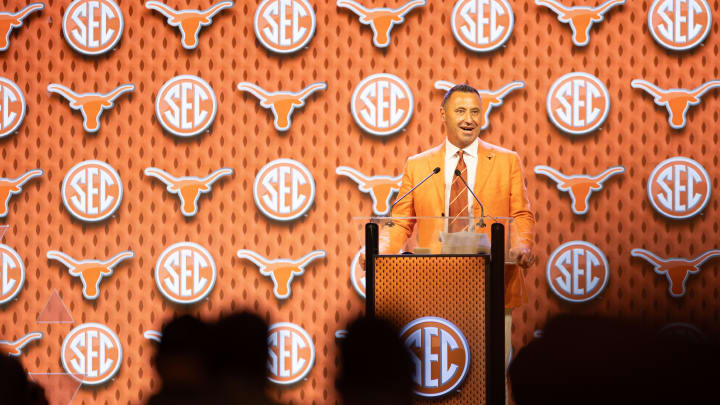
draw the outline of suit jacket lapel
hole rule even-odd
[[[427,181],[432,183],[431,186],[435,189],[437,198],[440,203],[439,207],[441,211],[438,213],[433,213],[433,215],[438,215],[445,210],[445,186],[444,182],[445,170],[445,143],[443,143],[430,157],[428,161],[428,174],[436,167],[440,167],[441,171]]]
[[[495,153],[484,145],[484,142],[479,140],[478,145],[478,159],[475,180],[474,191],[476,195],[480,195],[488,179],[492,175],[492,171],[495,161]]]

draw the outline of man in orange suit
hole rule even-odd
[[[475,89],[467,85],[457,85],[447,92],[440,111],[446,130],[447,139],[444,143],[410,158],[406,162],[400,190],[398,196],[402,196],[421,181],[437,167],[442,170],[397,203],[392,210],[393,217],[442,216],[447,217],[448,231],[467,230],[464,223],[458,228],[454,217],[481,216],[481,208],[455,173],[456,169],[460,171],[464,180],[473,187],[473,191],[484,207],[484,215],[495,217],[513,217],[509,257],[524,269],[533,264],[536,256],[532,253],[534,218],[528,199],[520,161],[517,153],[485,142],[479,139],[482,111],[480,96]],[[506,362],[510,345],[511,310],[526,300],[522,270],[518,266],[510,265],[505,268],[505,296]],[[384,227],[380,239],[380,254],[396,254],[402,249],[416,225],[413,221],[398,219],[393,221],[395,226]],[[423,221],[417,224],[418,246],[429,247],[437,244],[436,221]]]

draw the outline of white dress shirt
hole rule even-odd
[[[455,175],[454,173],[459,160],[458,151],[461,150],[446,139],[445,168],[444,178],[445,182],[445,207],[444,215],[449,216],[449,205],[452,182]],[[471,188],[471,190],[474,186],[478,159],[478,141],[476,138],[470,145],[463,149],[463,158],[467,168],[466,174],[464,179]],[[472,207],[474,200],[472,194],[468,191],[468,216],[472,216]]]

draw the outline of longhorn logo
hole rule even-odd
[[[370,26],[373,32],[373,44],[379,48],[384,48],[390,46],[390,32],[395,24],[399,24],[404,22],[404,16],[412,10],[426,4],[425,0],[412,0],[399,8],[395,9],[387,8],[378,8],[370,9],[366,8],[359,3],[353,0],[337,0],[337,6],[341,8],[347,8],[359,16],[362,24]]]
[[[12,195],[19,194],[22,190],[22,186],[27,182],[33,178],[44,175],[43,169],[33,169],[14,179],[6,178],[0,178],[0,199],[5,201],[4,206],[0,205],[0,218],[7,216],[9,211],[9,202]]]
[[[15,13],[5,12],[0,12],[0,51],[4,51],[8,49],[10,44],[10,35],[13,28],[18,28],[22,26],[24,22],[23,21],[27,16],[36,11],[42,10],[44,7],[44,3],[32,3]]]
[[[315,192],[315,182],[309,170],[299,162],[294,160],[281,158],[270,162],[261,168],[256,176],[253,186],[253,196],[257,207],[265,216],[278,221],[291,221],[300,217],[308,211],[314,202]]]
[[[662,258],[647,250],[636,248],[631,251],[631,256],[642,258],[654,266],[655,273],[666,276],[669,282],[669,292],[671,296],[676,298],[684,296],[686,292],[686,283],[689,275],[698,273],[702,264],[713,257],[720,256],[720,250],[714,249],[704,252],[694,259],[676,258]]]
[[[481,100],[481,107],[484,115],[481,118],[481,129],[484,130],[489,126],[489,115],[493,107],[498,107],[502,105],[504,97],[514,90],[524,88],[525,83],[521,81],[513,81],[496,90],[477,90]],[[435,81],[435,88],[439,90],[447,91],[456,85],[447,81]]]
[[[118,371],[122,361],[123,350],[119,338],[116,333],[106,326],[98,323],[85,323],[71,330],[65,338],[61,350],[61,360],[63,367],[67,373],[81,383],[89,385],[98,385],[110,380]]]
[[[114,100],[123,94],[134,90],[135,86],[131,84],[125,84],[106,94],[96,93],[87,93],[79,94],[66,87],[59,84],[51,84],[47,87],[49,92],[59,94],[69,101],[72,109],[81,111],[83,118],[83,126],[86,132],[97,132],[100,128],[100,116],[103,110],[112,108],[114,105]]]
[[[271,110],[274,116],[274,125],[277,131],[288,131],[292,123],[291,116],[296,107],[301,107],[305,105],[305,99],[318,90],[323,90],[327,89],[326,83],[322,82],[314,83],[296,93],[283,91],[273,92],[269,92],[252,83],[246,82],[242,82],[237,85],[238,90],[249,92],[259,99],[261,106]]]
[[[326,255],[325,251],[319,250],[312,251],[301,258],[297,260],[287,259],[277,259],[271,260],[263,257],[257,253],[249,250],[237,250],[237,257],[249,260],[258,266],[259,270],[262,275],[271,277],[274,285],[273,292],[277,299],[286,299],[290,297],[291,293],[291,283],[294,277],[304,274],[305,268],[309,263],[318,258],[324,258]]]
[[[233,169],[227,168],[218,169],[204,178],[194,177],[183,177],[177,178],[158,168],[151,167],[144,169],[144,174],[161,180],[166,186],[167,191],[179,196],[181,205],[181,210],[183,215],[188,217],[196,215],[198,211],[198,200],[201,193],[209,193],[214,182],[223,177],[234,173]]]
[[[391,135],[404,129],[412,115],[414,107],[414,98],[409,86],[400,78],[392,74],[380,73],[366,77],[356,86],[351,99],[351,113],[357,124],[365,131],[371,134],[381,136]]]
[[[310,335],[301,327],[295,324],[287,322],[280,322],[270,326],[268,332],[268,378],[271,382],[282,385],[287,385],[295,383],[305,378],[312,368],[315,360],[315,347]]]
[[[655,0],[651,6],[648,15],[648,25],[651,35],[658,44],[668,49],[678,51],[687,50],[695,47],[704,41],[711,29],[712,23],[712,11],[706,0]]]
[[[64,36],[69,45],[76,51],[85,55],[98,55],[110,51],[120,40],[124,26],[124,21],[121,9],[113,0],[74,0],[67,8],[63,17],[62,26]]]
[[[336,174],[347,176],[358,184],[358,188],[361,192],[370,194],[373,202],[373,212],[377,215],[384,215],[390,212],[390,199],[394,193],[399,192],[402,174],[394,177],[386,176],[367,176],[350,167],[342,166],[336,167]]]
[[[99,222],[111,216],[119,207],[123,193],[122,183],[118,173],[105,162],[94,160],[88,160],[77,164],[70,169],[64,179],[61,187],[63,203],[70,214],[82,221]]]
[[[549,118],[554,125],[562,131],[572,135],[586,134],[598,128],[608,116],[610,108],[610,97],[606,86],[596,77],[587,73],[577,72],[572,72],[561,77],[555,81],[548,92],[546,106]]]
[[[155,107],[156,118],[163,128],[175,136],[186,137],[197,135],[209,128],[213,122],[217,112],[217,101],[214,91],[208,83],[199,77],[188,75],[179,75],[167,81],[161,88],[156,98]]]
[[[213,289],[217,278],[217,270],[214,260],[208,251],[200,245],[192,242],[179,242],[168,247],[162,252],[155,265],[155,282],[162,295],[167,299],[178,304],[191,304],[199,301],[208,296]]]
[[[609,266],[605,255],[596,245],[583,241],[571,241],[563,244],[554,251],[547,263],[546,272],[547,283],[553,292],[562,300],[576,303],[590,301],[599,295],[606,287],[609,277]]]
[[[99,286],[103,277],[108,277],[113,274],[114,267],[121,262],[126,259],[134,257],[133,251],[124,251],[104,261],[96,260],[77,260],[60,251],[47,251],[46,258],[56,260],[67,266],[70,275],[81,279],[83,286],[83,297],[88,300],[93,300],[97,299],[100,293]]]
[[[673,157],[662,162],[655,167],[648,179],[647,191],[650,202],[654,209],[663,216],[673,219],[685,219],[695,216],[703,210],[709,201],[713,183],[704,167],[694,160],[682,157]]]
[[[408,349],[414,365],[413,379],[416,394],[428,398],[440,397],[452,392],[463,382],[470,367],[470,347],[463,333],[456,325],[445,319],[437,317],[423,317],[414,320],[406,325],[400,333],[400,337]]]
[[[589,209],[588,201],[592,192],[602,190],[604,182],[615,174],[624,173],[625,169],[621,166],[612,167],[595,176],[583,175],[566,175],[551,167],[540,165],[534,168],[535,174],[543,174],[556,182],[558,190],[569,192],[572,202],[572,211],[577,215],[582,215],[587,213]]]
[[[662,89],[647,81],[639,79],[636,79],[631,82],[631,86],[645,91],[654,97],[654,103],[659,106],[665,106],[669,114],[668,121],[671,127],[675,129],[681,129],[685,127],[687,123],[686,115],[690,106],[698,105],[701,101],[700,97],[710,90],[715,88],[720,87],[720,80],[714,80],[707,82],[692,90],[682,89]]]
[[[0,340],[0,353],[3,353],[7,355],[16,357],[22,355],[22,349],[29,343],[34,340],[41,339],[44,335],[40,332],[32,332],[14,341]]]
[[[20,88],[13,82],[3,77],[0,77],[0,138],[7,136],[14,132],[18,129],[24,118],[26,110],[26,100]]]
[[[507,0],[457,0],[451,15],[451,28],[454,36],[461,45],[471,51],[478,52],[490,52],[502,46],[509,38],[514,26],[514,16],[511,6]]]
[[[625,4],[625,0],[609,0],[597,7],[579,6],[569,7],[552,0],[535,0],[535,5],[544,6],[555,12],[558,16],[558,21],[569,24],[573,32],[572,41],[576,46],[586,46],[589,42],[590,29],[593,23],[603,21],[605,13],[615,6]]]
[[[167,17],[167,23],[171,26],[179,28],[182,35],[182,47],[189,50],[194,49],[198,46],[198,37],[201,27],[212,25],[212,19],[216,14],[225,9],[233,7],[234,3],[230,1],[222,1],[212,6],[206,10],[194,10],[190,9],[182,10],[175,10],[165,4],[158,1],[149,1],[144,4],[146,8],[157,11]]]
[[[273,52],[284,54],[296,52],[304,47],[314,35],[316,26],[316,17],[312,6],[307,0],[264,0],[258,7],[254,17],[254,31],[259,42],[267,49]]]
[[[4,304],[15,298],[20,292],[23,286],[25,278],[25,267],[23,261],[14,249],[4,244],[0,244],[0,304]]]
[[[143,336],[147,339],[155,342],[160,343],[162,338],[162,332],[155,330],[146,330],[143,334]]]

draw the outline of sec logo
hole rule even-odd
[[[77,164],[68,171],[62,183],[62,197],[64,205],[71,215],[80,220],[90,222],[102,221],[112,215],[119,207],[123,194],[123,188],[121,180],[116,170],[103,161],[89,160]]]
[[[708,3],[704,0],[655,0],[651,6],[648,16],[648,25],[651,35],[658,44],[668,49],[680,51],[690,49],[700,44],[709,34],[712,24],[712,14]]]
[[[360,256],[364,253],[365,249],[361,248],[355,255],[352,260],[350,273],[351,282],[355,290],[362,298],[366,298],[366,275],[364,267],[360,265]]]
[[[704,167],[694,160],[682,157],[673,157],[662,162],[655,167],[648,180],[648,197],[653,208],[663,216],[674,219],[685,219],[695,216],[703,210],[709,201],[711,193],[712,183],[710,178]]]
[[[510,4],[505,0],[459,0],[454,6],[451,16],[451,26],[454,37],[463,47],[476,52],[487,52],[495,50],[506,42],[512,33],[514,22],[514,15]]]
[[[118,5],[113,0],[76,0],[69,5],[64,14],[62,25],[64,37],[70,46],[78,52],[87,55],[96,55],[104,53],[112,49],[119,41],[122,35],[124,24],[122,12]]]
[[[313,204],[315,195],[315,182],[309,170],[299,162],[291,159],[276,159],[262,167],[256,176],[253,187],[254,200],[259,210],[269,218],[279,221],[291,221],[305,214]]]
[[[592,75],[580,72],[573,72],[563,76],[556,80],[549,90],[547,98],[547,110],[550,120],[558,129],[569,134],[579,135],[588,133],[598,128],[608,116],[610,108],[610,98],[607,88],[599,79]]]
[[[13,82],[3,77],[0,77],[0,109],[0,138],[7,136],[15,132],[23,121],[26,110],[26,101],[24,95],[19,87]]]
[[[164,129],[174,135],[181,137],[188,137],[196,135],[206,130],[212,123],[217,113],[217,101],[214,91],[207,82],[198,77],[190,75],[180,75],[169,80],[162,86],[156,98],[155,110],[158,121]]]
[[[603,291],[607,284],[609,277],[609,267],[606,257],[600,249],[591,243],[580,241],[570,241],[562,245],[555,250],[548,261],[546,272],[547,282],[551,289],[560,299],[571,302],[583,302],[591,300]]]
[[[257,39],[267,49],[273,52],[285,54],[298,51],[308,43],[314,35],[316,26],[316,17],[312,5],[304,0],[264,0],[259,6],[254,17],[254,28]]]
[[[168,247],[162,252],[155,265],[155,281],[158,289],[166,299],[179,304],[189,304],[197,302],[208,296],[214,287],[217,276],[217,271],[215,263],[211,255],[204,247],[192,242],[179,242]]]
[[[313,342],[309,334],[301,327],[292,323],[282,322],[271,325],[268,332],[268,348],[269,352],[268,371],[268,379],[274,383],[284,385],[293,384],[305,378],[312,368],[315,360],[315,350]]]
[[[413,113],[414,105],[413,95],[407,84],[397,76],[385,73],[371,75],[364,79],[356,86],[351,99],[351,113],[356,123],[365,131],[374,135],[385,136],[393,134],[403,129],[409,121]]]
[[[15,298],[21,290],[25,279],[25,267],[23,261],[15,250],[4,244],[0,244],[0,270],[3,274],[0,274],[0,304],[4,304]]]
[[[64,339],[61,351],[61,359],[63,367],[67,374],[84,384],[91,385],[101,384],[111,379],[118,371],[122,361],[122,346],[116,333],[104,325],[96,323],[85,323],[71,330]]]
[[[402,340],[408,348],[415,367],[413,378],[415,385],[415,393],[424,397],[440,397],[453,391],[462,383],[466,376],[470,366],[470,347],[465,337],[458,327],[443,318],[433,317],[422,317],[411,322],[404,327],[400,334]]]

